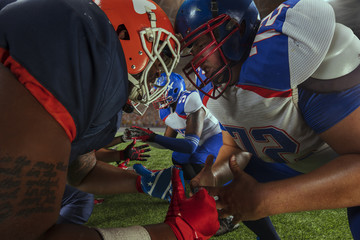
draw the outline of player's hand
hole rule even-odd
[[[213,162],[214,158],[212,155],[208,155],[205,165],[198,175],[191,180],[190,184],[192,191],[202,186],[220,186],[225,184],[229,182],[233,179],[233,175],[229,166],[228,161],[224,162],[222,165],[218,165],[215,170],[213,167]],[[242,151],[235,154],[236,161],[242,170],[244,169],[252,157],[252,153]]]
[[[184,188],[182,184],[182,180],[180,178],[178,169],[174,168],[172,176],[173,194],[165,221],[172,229],[178,240],[197,239],[201,239],[205,240],[208,239],[216,233],[219,228],[218,216],[214,199],[208,194],[206,190],[202,188],[190,198],[186,199]]]
[[[264,197],[262,197],[264,184],[258,182],[252,177],[243,171],[236,161],[236,157],[232,156],[230,159],[229,164],[231,171],[234,177],[231,183],[225,186],[219,187],[205,187],[211,196],[216,196],[216,205],[219,210],[219,217],[224,218],[230,215],[234,215],[233,224],[240,222],[238,221],[255,220],[268,216],[267,215],[263,208]]]
[[[133,146],[136,144],[136,139],[134,139],[132,143],[131,143],[123,150],[124,152],[124,158],[127,159],[141,161],[145,161],[151,156],[147,154],[143,154],[143,153],[151,151],[151,150],[148,144],[144,144],[140,146],[136,147]]]
[[[124,130],[127,138],[138,139],[139,139],[145,142],[148,141],[153,141],[153,140],[156,135],[154,132],[149,129],[142,128],[137,126],[133,126]]]
[[[214,156],[209,154],[206,160],[205,165],[198,175],[193,178],[190,183],[190,185],[192,192],[196,192],[198,189],[199,188],[203,186],[208,186],[212,187],[216,186],[216,178],[213,173],[211,169],[213,164],[214,158]]]
[[[146,168],[140,164],[134,164],[133,167],[136,173],[140,175],[137,180],[137,191],[142,192],[149,194],[151,196],[170,201],[172,193],[172,180],[171,182],[172,170],[174,168],[179,168],[175,166],[161,170],[152,171]],[[183,181],[182,170],[181,173],[181,177],[184,186],[184,179]]]

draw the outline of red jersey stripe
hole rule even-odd
[[[254,92],[259,95],[265,98],[282,97],[291,97],[292,95],[292,91],[291,89],[284,91],[280,91],[272,90],[264,88],[254,86],[244,85],[236,85],[236,87],[243,88],[241,89],[248,90]]]
[[[28,71],[9,55],[9,53],[7,50],[0,48],[0,59],[4,66],[10,69],[10,70],[17,78],[30,92],[40,103],[46,110],[49,114],[53,116],[56,121],[62,126],[71,142],[75,139],[76,135],[76,126],[74,121],[71,115],[63,105],[44,87],[31,75]]]

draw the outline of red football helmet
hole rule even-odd
[[[150,71],[154,64],[164,72],[169,77],[172,71],[176,66],[180,58],[180,44],[175,36],[173,27],[169,19],[165,13],[156,3],[151,0],[93,0],[105,13],[114,27],[115,31],[119,34],[123,29],[126,34],[120,41],[126,58],[129,80],[134,86],[129,97],[133,101],[148,104],[155,100],[165,91],[167,86],[160,88],[156,91],[150,93],[150,89],[155,81],[156,77],[153,71]]]

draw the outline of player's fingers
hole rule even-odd
[[[241,169],[244,169],[246,167],[250,160],[252,156],[253,155],[249,152],[247,152],[243,151],[235,155],[237,164],[238,164]]]
[[[229,166],[231,171],[233,174],[234,178],[238,178],[243,172],[239,165],[238,164],[236,160],[235,154],[234,156],[233,154],[230,158],[229,162]]]
[[[191,191],[192,193],[196,193],[199,189],[200,187],[200,183],[199,181],[200,179],[196,177],[194,178],[190,181],[190,185]]]
[[[147,148],[142,150],[139,152],[143,152],[142,153],[151,151],[151,148]]]
[[[135,142],[136,144],[136,139],[132,139],[134,140],[128,145],[126,149],[130,149],[134,148]]]
[[[204,168],[201,170],[199,174],[192,179],[191,179],[190,183],[190,187],[192,192],[195,193],[197,192],[199,187],[200,187],[201,175],[201,173],[207,171],[211,171],[211,168],[213,164],[214,158],[214,156],[212,155],[208,155],[206,160]]]
[[[151,151],[151,149],[150,148],[142,149],[137,148],[137,152],[142,153]]]
[[[141,149],[145,148],[151,149],[149,147],[149,144],[143,144],[141,145],[136,147],[137,149]],[[147,149],[145,149],[145,150],[146,150]]]
[[[140,158],[148,158],[152,155],[145,154],[140,154]]]

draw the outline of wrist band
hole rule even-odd
[[[141,226],[129,226],[131,227],[121,228],[111,228],[105,229],[95,228],[95,229],[101,236],[103,240],[116,240],[120,239],[133,240],[151,240],[151,238],[149,234],[145,228]]]

